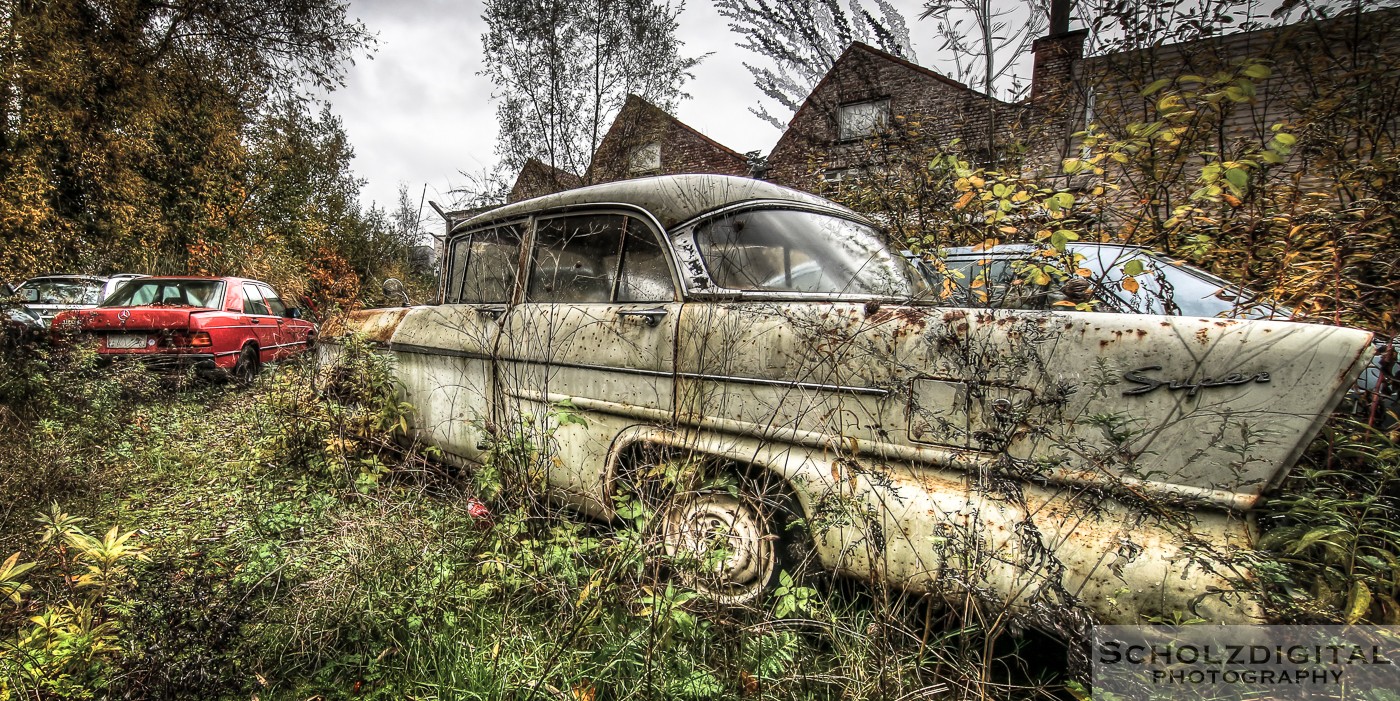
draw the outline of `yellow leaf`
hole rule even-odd
[[[1078,268],[1075,272],[1076,275],[1087,278],[1092,276],[1092,270],[1085,268]]]
[[[594,586],[596,579],[590,578],[577,599],[575,605],[576,608],[582,604],[589,594]]]
[[[1348,624],[1354,624],[1361,620],[1369,611],[1372,600],[1372,594],[1368,587],[1362,582],[1357,582],[1353,588],[1350,597],[1350,602],[1346,619]]]
[[[955,209],[963,209],[970,203],[974,196],[974,191],[969,190],[960,197],[958,201],[954,204]]]
[[[1121,284],[1122,289],[1132,294],[1136,294],[1141,287],[1134,277],[1130,276],[1125,276],[1122,281]]]

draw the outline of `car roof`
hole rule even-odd
[[[77,280],[99,282],[105,282],[108,278],[102,276],[98,276],[77,274],[50,274],[36,276],[25,280],[23,284],[34,282],[49,280]]]
[[[452,228],[453,233],[484,223],[517,218],[544,211],[565,209],[576,206],[603,204],[619,204],[635,206],[648,211],[666,231],[707,212],[742,202],[760,200],[789,202],[828,209],[855,216],[853,212],[818,196],[754,179],[720,175],[690,174],[659,176],[627,180],[579,188],[506,205],[465,220]]]

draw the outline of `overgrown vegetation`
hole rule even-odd
[[[5,515],[0,536],[0,695],[6,698],[493,698],[898,698],[935,694],[1032,698],[1063,693],[1065,650],[1033,630],[1015,632],[961,609],[893,589],[785,572],[774,595],[739,609],[710,605],[673,574],[695,564],[666,555],[660,544],[651,503],[622,496],[620,523],[587,523],[547,502],[542,476],[553,450],[549,433],[501,438],[483,468],[454,476],[427,451],[400,442],[413,409],[400,401],[389,363],[361,342],[351,342],[332,367],[301,363],[278,367],[251,390],[158,380],[138,371],[97,374],[86,356],[37,355],[2,367],[6,432],[17,437],[0,457]],[[1293,488],[1277,504],[1267,545],[1282,555],[1264,579],[1275,587],[1275,611],[1294,620],[1393,623],[1396,617],[1394,510],[1398,450],[1340,425],[1311,453]],[[685,485],[691,468],[674,464],[670,485]],[[562,404],[551,423],[584,420]],[[493,513],[485,518],[474,496],[488,499]]]

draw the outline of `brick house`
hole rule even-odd
[[[629,95],[595,153],[583,181],[590,183],[602,183],[652,175],[698,173],[749,176],[750,172],[748,160],[745,156],[711,139],[658,107],[635,95]]]
[[[890,167],[893,163],[907,158],[918,159],[930,152],[945,149],[957,142],[978,161],[994,161],[1007,143],[1007,133],[1028,113],[1024,107],[997,100],[936,72],[862,43],[854,43],[839,57],[797,111],[767,159],[767,178],[775,183],[820,192],[824,185]]]
[[[507,196],[507,204],[579,187],[584,183],[579,176],[551,166],[535,158],[530,158],[522,168]]]

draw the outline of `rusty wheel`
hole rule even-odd
[[[756,603],[776,586],[785,561],[776,515],[767,511],[759,498],[741,491],[738,495],[722,492],[702,492],[677,495],[666,503],[659,515],[666,553],[683,581],[705,598],[725,606],[740,606]]]

